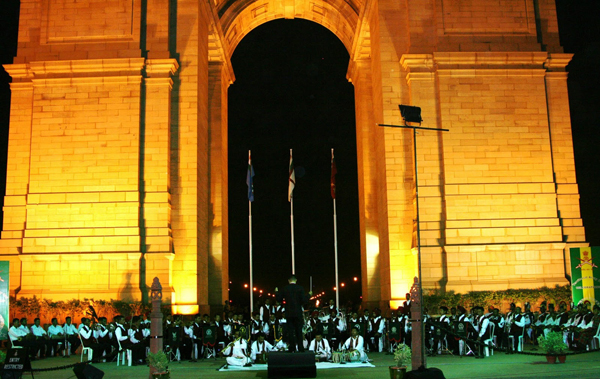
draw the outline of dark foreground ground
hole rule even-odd
[[[427,359],[427,366],[440,368],[447,379],[462,378],[474,379],[487,378],[541,378],[545,379],[560,378],[575,379],[600,378],[600,352],[569,356],[565,364],[547,364],[544,356],[518,355],[507,355],[502,353],[483,359],[475,359],[471,357],[440,356]],[[170,367],[172,379],[228,379],[267,378],[267,371],[227,372],[217,371],[225,362],[224,357],[215,360],[211,359],[197,362],[173,362]],[[376,368],[348,368],[317,370],[317,378],[389,378],[388,366],[393,364],[393,357],[382,353],[368,354]],[[104,378],[133,379],[148,379],[150,369],[146,366],[125,367],[118,366],[113,362],[93,365],[104,372]],[[80,357],[67,359],[53,358],[32,362],[32,367],[41,369],[65,365],[78,362]],[[34,372],[35,379],[59,379],[75,378],[74,371],[70,368],[56,371]],[[22,378],[29,378],[32,374],[26,373]]]

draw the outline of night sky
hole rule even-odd
[[[308,288],[309,276],[313,275],[314,291],[326,291],[331,297],[334,282],[333,261],[333,210],[329,189],[330,167],[330,149],[335,147],[337,167],[338,242],[340,258],[340,279],[351,285],[346,291],[358,294],[360,284],[351,284],[351,277],[360,275],[360,244],[358,232],[358,200],[353,88],[345,79],[348,63],[348,53],[340,41],[323,26],[304,20],[275,20],[260,26],[245,37],[235,49],[232,60],[237,81],[229,88],[229,230],[230,271],[232,296],[236,301],[243,292],[242,287],[248,280],[248,201],[245,181],[248,149],[252,150],[254,168],[255,200],[252,205],[254,246],[254,285],[268,293],[277,285],[282,286],[291,270],[290,241],[290,208],[287,199],[287,185],[289,149],[293,147],[297,176],[294,203],[296,270],[301,284]],[[582,215],[588,243],[600,247],[600,197],[597,191],[600,138],[600,71],[597,67],[600,60],[600,2],[593,0],[557,0],[557,4],[561,43],[567,53],[575,53],[567,69],[576,165]],[[0,8],[0,59],[3,64],[11,63],[16,52],[18,0],[1,0]],[[4,191],[10,95],[8,75],[0,67],[0,194]]]

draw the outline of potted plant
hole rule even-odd
[[[408,363],[411,361],[412,353],[410,347],[403,343],[397,345],[396,349],[394,351],[394,359],[396,363],[396,366],[389,366],[390,375],[390,379],[403,379],[406,372]]]
[[[564,343],[562,333],[556,332],[550,332],[545,336],[539,336],[538,341],[540,348],[546,351],[547,355],[546,356],[548,363],[555,363],[557,355],[559,355],[560,361],[562,364],[566,359],[566,355],[564,354],[568,351],[568,347],[566,343]]]
[[[169,360],[167,356],[163,351],[160,351],[156,353],[148,353],[147,358],[151,371],[150,369],[151,374],[154,379],[170,379],[170,374],[168,370],[168,366]]]

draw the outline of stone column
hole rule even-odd
[[[146,64],[146,71],[144,101],[145,114],[144,123],[144,134],[140,137],[143,144],[141,153],[143,157],[142,169],[143,175],[143,181],[140,187],[141,197],[141,218],[140,223],[142,239],[142,249],[146,263],[146,281],[156,276],[160,277],[167,290],[168,298],[172,290],[172,277],[171,263],[174,258],[172,247],[170,177],[170,166],[171,92],[173,83],[171,77],[179,69],[176,59],[147,59]]]
[[[416,370],[422,366],[426,367],[426,360],[423,324],[422,315],[423,317],[422,306],[422,293],[421,284],[418,277],[414,277],[414,282],[410,290],[411,300],[412,341],[412,370]]]
[[[155,277],[151,287],[151,293],[152,311],[150,315],[151,319],[150,352],[155,354],[163,350],[163,316],[161,311],[162,297],[162,287],[158,277]],[[156,370],[151,365],[150,370],[150,379],[152,373]]]
[[[211,289],[208,300],[212,311],[220,312],[225,300],[229,300],[228,253],[228,157],[227,99],[228,87],[231,82],[229,71],[224,63],[219,61],[209,62],[208,83],[209,109],[208,121],[209,125],[210,167],[210,192],[209,199],[210,203],[209,228],[208,284]]]

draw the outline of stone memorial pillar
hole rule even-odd
[[[422,304],[422,293],[419,280],[416,276],[410,291],[411,307],[412,337],[412,370],[416,370],[422,366],[426,367],[426,355],[424,351],[424,336]]]

